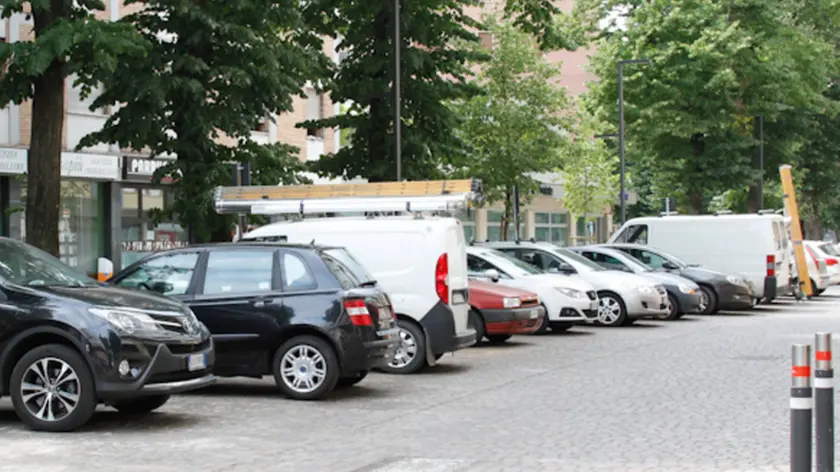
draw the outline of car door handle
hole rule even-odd
[[[259,308],[263,307],[269,302],[273,299],[269,297],[259,297],[261,298],[256,298],[251,300],[250,303],[253,306]]]

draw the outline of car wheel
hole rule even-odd
[[[383,371],[396,374],[412,374],[418,372],[424,367],[426,360],[426,343],[425,336],[421,328],[413,323],[405,320],[398,320],[401,341],[394,358],[388,366],[382,368]]]
[[[276,352],[273,363],[273,370],[276,384],[286,396],[299,400],[318,400],[323,398],[335,388],[339,378],[339,365],[337,357],[332,347],[325,341],[312,335],[301,335],[293,338],[285,342]]]
[[[701,314],[709,315],[717,313],[717,304],[718,298],[714,290],[706,286],[700,285],[701,305]]]
[[[628,317],[626,307],[623,301],[617,294],[610,292],[599,292],[599,298],[598,323],[602,325],[611,327],[624,325]]]
[[[471,308],[468,317],[469,323],[476,332],[476,345],[480,344],[485,336],[486,332],[486,326],[484,322],[483,318],[476,310]]]
[[[550,322],[550,328],[553,333],[562,333],[567,331],[573,327],[573,323],[563,322]]]
[[[502,335],[497,335],[499,334],[495,335],[487,335],[487,338],[490,344],[496,345],[505,343],[507,341],[513,336],[508,334]]]
[[[681,315],[681,308],[678,300],[674,296],[669,294],[668,297],[668,306],[667,304],[668,311],[667,313],[658,317],[661,320],[672,321],[678,319]]]
[[[10,393],[13,406],[17,414],[25,424],[35,430],[55,432],[65,432],[77,429],[86,423],[92,416],[98,403],[93,377],[87,364],[80,354],[67,346],[52,344],[34,348],[25,354],[17,363],[12,372],[10,387]]]
[[[367,375],[369,371],[361,371],[357,376],[351,377],[340,377],[337,383],[336,388],[346,388],[355,385],[363,380]]]
[[[538,328],[533,332],[536,334],[542,334],[546,333],[550,325],[549,314],[548,316],[549,311],[545,305],[541,305],[545,311],[545,315],[542,319],[541,323]]]
[[[134,399],[117,402],[112,405],[113,407],[123,414],[130,415],[141,415],[149,413],[164,405],[170,399],[170,395],[155,395],[153,396],[145,396]]]

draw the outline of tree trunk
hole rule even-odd
[[[747,213],[758,213],[759,210],[762,210],[762,196],[759,188],[761,179],[763,179],[763,175],[759,175],[756,180],[749,185],[747,199]],[[761,170],[762,163],[759,156],[760,148],[760,144],[756,145],[751,161],[754,168]],[[755,118],[754,123],[754,130],[753,134],[756,140],[761,139],[760,121],[759,118]]]
[[[389,130],[387,126],[377,126],[377,124],[389,123],[393,122],[393,116],[389,116],[390,109],[387,97],[376,96],[370,100],[369,118],[372,125],[367,136],[368,152],[371,157],[369,162],[381,163],[373,167],[366,177],[371,182],[375,182],[395,180],[395,158],[393,150],[388,144],[388,136]],[[389,27],[391,23],[390,15],[387,9],[383,9],[375,18],[372,26],[373,30],[374,60],[383,57],[393,57],[388,46],[391,35]],[[372,83],[388,83],[389,67],[386,66],[372,74]]]
[[[703,193],[699,190],[693,190],[688,193],[688,214],[694,215],[698,215],[703,213],[704,209],[703,198]]]
[[[747,212],[753,214],[758,213],[758,211],[762,209],[761,206],[761,201],[759,188],[757,184],[753,185],[750,185],[748,189],[747,202]]]
[[[34,79],[34,97],[32,103],[32,118],[30,148],[28,155],[28,166],[26,212],[26,242],[57,256],[59,255],[58,229],[61,199],[61,158],[64,117],[65,77],[65,65],[58,61],[53,61],[42,75]],[[62,12],[64,0],[51,0],[52,11],[37,10],[34,14],[34,22],[36,38],[46,29],[50,28]]]

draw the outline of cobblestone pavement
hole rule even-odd
[[[840,331],[840,290],[831,290],[815,301],[797,304],[790,299],[746,313],[731,313],[710,317],[690,317],[673,323],[643,322],[633,327],[608,329],[576,328],[570,334],[516,337],[507,347],[477,347],[444,358],[439,366],[421,375],[406,377],[378,374],[322,403],[293,402],[277,396],[270,381],[226,380],[208,390],[177,397],[148,419],[129,421],[104,408],[84,432],[57,435],[28,432],[15,418],[7,399],[0,400],[0,471],[76,472],[121,471],[374,472],[612,471],[623,472],[779,471],[787,469],[790,344],[812,341],[815,330]]]

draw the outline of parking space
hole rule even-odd
[[[514,337],[507,345],[475,347],[443,358],[438,366],[415,376],[374,375],[322,402],[295,402],[279,397],[271,380],[224,380],[214,387],[175,398],[161,410],[141,420],[131,420],[104,408],[83,432],[61,435],[28,432],[16,419],[7,398],[0,401],[1,471],[180,471],[189,470],[377,472],[416,471],[661,471],[784,470],[787,466],[790,343],[810,341],[816,330],[839,330],[840,290],[832,289],[818,299],[800,304],[788,299],[749,312],[685,318],[674,322],[643,322],[623,328],[576,328],[565,334]]]

